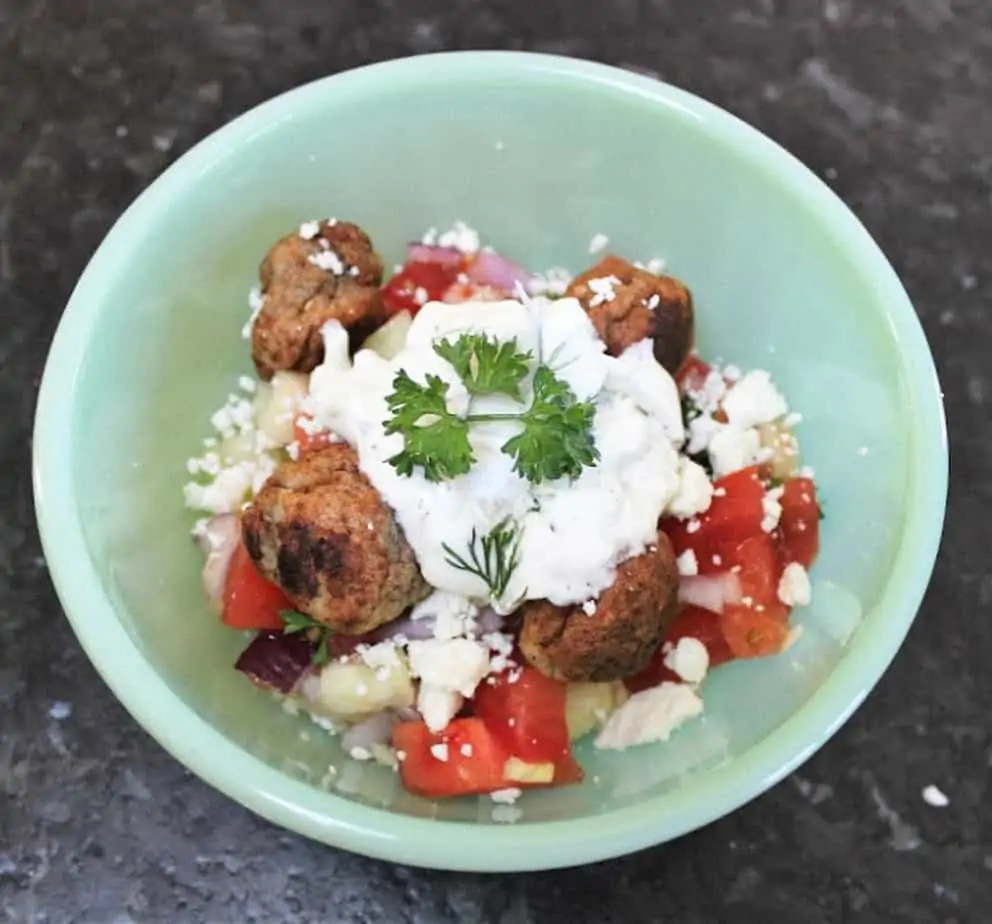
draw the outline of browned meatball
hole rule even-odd
[[[577,298],[586,310],[611,355],[617,356],[630,346],[648,337],[652,338],[654,354],[658,362],[673,374],[677,372],[692,348],[694,333],[694,318],[691,292],[674,277],[653,274],[611,254],[572,281],[565,295]],[[589,286],[590,280],[612,277],[620,282],[612,287],[614,297],[606,302]]]
[[[410,606],[428,596],[430,588],[421,575],[413,552],[391,511],[357,466],[357,455],[346,443],[337,443],[281,465],[263,487],[243,515],[242,527],[245,546],[262,575],[280,585],[302,612],[346,635],[362,634],[397,618]]]
[[[383,271],[381,258],[373,249],[370,239],[357,225],[341,221],[328,221],[319,224],[319,233],[311,240],[296,234],[285,236],[270,249],[259,268],[264,302],[254,322],[252,336],[252,354],[259,376],[267,380],[278,370],[310,371],[323,360],[322,326],[329,320],[337,320],[348,330],[354,348],[386,319],[386,312],[379,290]]]
[[[594,613],[588,615],[580,605],[560,607],[545,601],[531,601],[523,605],[520,648],[528,662],[550,678],[566,681],[613,681],[634,675],[647,666],[661,642],[664,629],[677,610],[678,574],[674,554],[666,536],[660,533],[656,547],[621,564],[613,585],[601,594]]]

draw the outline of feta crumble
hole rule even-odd
[[[682,519],[686,519],[708,510],[711,503],[714,489],[707,473],[701,466],[689,459],[682,457],[679,464],[679,491],[666,509],[669,514]]]
[[[442,742],[432,745],[430,749],[432,756],[437,760],[441,762],[447,762],[449,758],[449,749],[447,744]]]
[[[695,553],[692,549],[688,549],[676,558],[678,573],[683,576],[693,576],[698,574],[698,562]]]
[[[709,658],[708,651],[703,643],[692,637],[681,637],[678,642],[666,655],[664,659],[664,665],[674,672],[684,681],[691,684],[699,684],[704,679],[709,668]]]
[[[744,375],[730,387],[721,404],[729,422],[742,428],[747,428],[770,422],[786,415],[789,409],[784,398],[772,382],[770,374],[764,370],[753,370]],[[725,370],[723,375],[727,375],[729,370]]]
[[[785,567],[778,588],[778,597],[780,601],[788,606],[806,606],[810,604],[812,595],[809,577],[805,568],[797,562],[792,562]]]
[[[312,240],[319,234],[320,226],[319,221],[311,220],[302,223],[299,228],[299,237],[305,240]]]
[[[481,248],[481,240],[478,232],[461,220],[457,220],[451,229],[440,234],[433,228],[424,236],[423,243],[442,247],[455,249],[465,254],[476,254]]]
[[[494,802],[500,804],[513,805],[522,794],[522,790],[515,787],[512,787],[494,791],[490,795],[490,799]]]
[[[760,525],[762,530],[767,533],[771,533],[777,528],[781,518],[782,510],[780,500],[784,492],[781,486],[772,489],[766,492],[762,499],[762,504],[763,518]]]
[[[933,807],[942,808],[947,807],[950,803],[950,798],[934,784],[928,784],[922,791],[922,799],[929,805]]]
[[[593,295],[589,303],[591,308],[614,300],[616,296],[615,287],[622,283],[617,277],[611,275],[606,277],[598,277],[589,280],[587,284]]]
[[[660,685],[634,694],[611,716],[595,740],[594,745],[597,749],[623,749],[637,745],[668,740],[672,733],[687,720],[703,712],[703,702],[688,684],[665,682]]]
[[[590,241],[588,249],[589,254],[594,255],[603,251],[609,245],[609,237],[602,233],[596,233]]]
[[[593,616],[597,610],[597,602],[591,599],[586,601],[582,605],[582,611],[588,616]]]
[[[572,279],[572,274],[566,269],[559,267],[553,267],[544,272],[532,275],[526,285],[528,293],[532,296],[560,297],[564,295]]]
[[[254,287],[249,291],[248,300],[250,311],[250,315],[241,332],[242,339],[251,340],[253,329],[256,320],[263,307],[265,299],[259,288]]]
[[[312,254],[308,257],[308,261],[319,268],[330,272],[336,276],[344,275],[346,267],[338,255],[332,249],[328,249]]]

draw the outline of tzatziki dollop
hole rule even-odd
[[[317,423],[346,440],[357,451],[360,468],[394,512],[428,582],[440,590],[489,603],[505,613],[525,599],[546,599],[559,606],[593,599],[614,582],[616,566],[656,542],[659,516],[677,499],[686,462],[677,452],[685,439],[680,400],[675,380],[654,359],[650,341],[638,343],[616,358],[608,356],[587,315],[576,298],[534,299],[425,305],[415,317],[402,350],[390,361],[366,349],[350,358],[347,332],[334,321],[324,327],[325,361],[312,373],[307,408]],[[405,447],[402,433],[386,434],[384,424],[391,416],[386,402],[400,369],[421,384],[429,373],[448,383],[447,410],[462,417],[469,412],[469,395],[454,368],[434,351],[435,343],[468,333],[483,334],[502,343],[513,340],[570,386],[579,400],[594,402],[593,434],[600,458],[577,477],[532,484],[513,471],[513,461],[501,447],[520,430],[520,423],[504,420],[473,424],[468,435],[476,460],[469,473],[436,483],[425,479],[421,468],[404,477],[387,461]],[[514,523],[520,534],[519,561],[500,600],[491,600],[485,581],[452,565],[445,546],[467,556],[473,535],[484,536],[503,521]],[[525,411],[530,394],[530,376],[523,382],[523,404],[503,394],[471,398],[471,413],[502,414]]]

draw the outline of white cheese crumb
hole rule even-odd
[[[655,275],[658,275],[664,271],[666,264],[665,258],[659,257],[655,257],[648,260],[646,267],[647,271]]]
[[[466,697],[471,696],[478,684],[489,671],[489,653],[486,647],[478,642],[463,638],[446,640],[411,641],[408,648],[412,673],[428,685],[457,692]]]
[[[241,375],[238,380],[240,388],[248,394],[252,394],[256,392],[257,388],[257,382],[249,376],[245,375]]]
[[[687,524],[686,529],[687,533],[692,534],[699,531],[701,527],[701,522],[697,519],[691,519]]]
[[[515,803],[522,793],[521,789],[513,787],[493,791],[490,795],[491,800],[496,803],[509,805]]]
[[[257,287],[253,287],[249,292],[248,300],[251,313],[241,332],[242,338],[247,340],[251,339],[255,321],[263,307],[265,298]]]
[[[474,254],[480,250],[481,242],[478,232],[460,220],[455,222],[453,228],[437,236],[436,230],[432,229],[438,246],[455,249],[465,254]],[[425,234],[424,243],[432,243]]]
[[[679,464],[679,491],[667,507],[668,513],[681,519],[685,519],[706,511],[710,506],[714,489],[707,473],[701,466],[689,459],[682,457]]]
[[[815,471],[813,467],[807,465],[802,467],[799,472],[799,476],[804,478],[811,479],[815,478]]]
[[[782,510],[780,499],[783,494],[783,487],[777,487],[766,492],[762,499],[762,504],[763,518],[760,525],[762,530],[767,533],[771,533],[777,528],[781,518]]]
[[[355,760],[364,761],[371,760],[372,756],[371,752],[365,748],[359,746],[355,746],[349,751],[349,755]]]
[[[606,277],[598,277],[589,280],[587,284],[593,295],[589,303],[590,307],[595,307],[604,303],[611,302],[616,298],[615,287],[622,283],[617,277],[611,275]]]
[[[447,762],[449,758],[449,752],[448,745],[442,742],[431,746],[430,750],[433,757],[440,762]]]
[[[770,422],[786,415],[789,410],[784,398],[772,382],[770,374],[764,370],[752,370],[742,377],[729,389],[722,402],[722,406],[730,423],[743,428],[747,428]],[[728,369],[723,371],[726,377],[729,373]]]
[[[711,464],[716,478],[747,467],[758,461],[760,453],[760,438],[757,430],[751,427],[743,428],[733,423],[719,426],[709,442],[708,451]]]
[[[286,445],[285,449],[291,460],[295,461],[299,459],[301,451],[300,445],[298,441],[294,440]]]
[[[950,804],[950,800],[947,795],[940,790],[935,784],[928,784],[922,791],[922,797],[927,804],[933,807],[941,808],[946,807]]]
[[[586,601],[582,604],[582,611],[588,616],[593,616],[597,610],[597,605],[595,600],[591,599]]]
[[[311,240],[319,234],[320,226],[319,222],[315,220],[311,220],[302,223],[299,228],[299,236],[306,240]]]
[[[474,752],[473,746],[467,742],[460,745],[460,752],[461,756],[468,758],[472,757]]]
[[[602,233],[596,233],[590,241],[588,249],[589,254],[597,254],[603,251],[609,244],[609,237]]]
[[[709,656],[705,645],[697,639],[689,637],[682,637],[678,642],[667,654],[664,659],[664,665],[673,671],[687,683],[696,684],[700,683],[705,677],[709,667]]]
[[[345,266],[338,255],[331,248],[308,256],[308,261],[319,268],[332,273],[336,276],[344,275],[345,271]]]
[[[429,296],[427,289],[421,286],[417,286],[414,291],[414,300],[416,304],[422,306],[427,303]]]
[[[364,663],[371,668],[391,670],[400,668],[401,664],[396,646],[390,641],[385,641],[369,646],[359,646],[356,650]]]
[[[621,749],[641,744],[668,740],[673,731],[690,718],[700,714],[703,710],[703,702],[688,684],[665,682],[660,685],[637,693],[612,714],[594,742],[597,749]]]
[[[692,549],[688,549],[678,556],[676,561],[679,574],[683,576],[693,576],[698,574],[698,562],[695,553]]]
[[[553,267],[542,273],[532,275],[527,283],[527,292],[533,296],[546,296],[559,297],[564,295],[572,278],[572,274],[566,269],[559,267]]]
[[[656,293],[650,297],[646,303],[646,307],[650,310],[655,310],[660,303],[660,296]]]
[[[778,597],[780,601],[788,606],[806,606],[810,603],[812,594],[808,573],[802,565],[796,562],[792,562],[785,567],[778,588]]]

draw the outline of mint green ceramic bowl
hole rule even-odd
[[[670,86],[597,64],[526,54],[464,53],[395,61],[321,80],[266,103],[211,135],[164,173],[126,212],[97,251],[71,298],[51,349],[39,400],[35,436],[35,488],[41,535],[55,585],[80,641],[108,684],[139,722],[179,760],[216,787],[272,821],[334,846],[414,865],[490,871],[557,867],[601,859],[665,841],[720,817],[774,784],[822,745],[860,703],[893,658],[917,610],[938,548],[946,490],[946,446],[940,392],[925,338],[902,286],[870,236],[831,191],[789,154],[727,113]],[[581,787],[525,794],[516,824],[496,824],[486,799],[433,804],[404,793],[390,772],[345,760],[334,741],[253,689],[230,666],[244,640],[220,626],[204,605],[181,487],[210,415],[251,362],[240,332],[260,256],[274,239],[310,217],[344,215],[368,229],[390,264],[424,228],[464,218],[500,250],[534,268],[588,265],[590,237],[603,231],[616,252],[635,260],[661,255],[697,295],[698,344],[705,355],[771,370],[805,420],[800,429],[806,460],[815,466],[827,509],[813,606],[796,614],[805,631],[797,646],[778,658],[723,667],[706,683],[706,719],[684,727],[668,744],[604,755],[579,747],[588,778]]]

